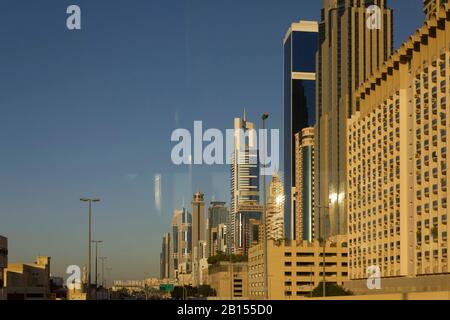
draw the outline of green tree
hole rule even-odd
[[[343,296],[349,296],[354,294],[351,291],[347,290],[341,286],[338,285],[334,283],[326,283],[325,292],[326,290],[326,296],[328,297]],[[323,282],[322,282],[313,290],[312,295],[314,297],[323,297]]]

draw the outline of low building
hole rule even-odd
[[[4,286],[6,287],[7,297],[8,300],[43,300],[50,299],[51,290],[50,289],[50,257],[43,256],[39,256],[34,264],[13,263],[9,263],[7,268],[4,271]]]
[[[7,238],[3,236],[0,236],[0,300],[5,300],[6,298],[6,289],[4,289],[4,269],[7,268],[8,262],[8,253]]]
[[[248,266],[247,262],[243,262],[231,263],[227,261],[223,261],[209,266],[209,285],[215,290],[217,299],[229,300],[238,299],[248,299]]]
[[[281,241],[277,242],[272,240],[267,242],[268,264],[268,300],[278,300],[301,299],[305,297],[310,296],[312,291],[324,280],[324,257],[323,253],[324,249],[319,242],[310,243],[306,241],[298,242],[287,242]],[[327,284],[336,284],[342,286],[348,278],[348,252],[346,243],[343,238],[333,242],[327,242],[325,249],[325,279]],[[249,299],[265,299],[264,278],[264,256],[263,245],[259,244],[249,250],[248,272],[249,280],[248,288],[249,292]]]

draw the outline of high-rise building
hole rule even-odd
[[[248,251],[250,247],[262,240],[262,227],[262,206],[258,202],[254,201],[241,202],[241,203],[237,209],[235,224],[235,236],[234,253],[240,255],[248,255]]]
[[[425,277],[431,282],[434,276],[450,273],[450,257],[448,252],[450,245],[448,217],[450,213],[448,204],[449,168],[450,163],[448,131],[450,108],[449,80],[450,74],[450,23],[449,19],[450,7],[446,5],[438,11],[437,18],[433,16],[400,47],[375,74],[366,81],[356,93],[354,99],[359,111],[353,115],[348,124],[348,184],[349,258],[350,278],[354,280],[360,279],[362,289],[370,266],[379,267],[382,278],[392,278],[382,282],[384,287],[396,278],[395,288],[409,286],[407,290],[418,287],[413,283]],[[448,290],[450,276],[439,281],[442,291]],[[446,283],[448,288],[442,288]]]
[[[316,185],[316,205],[322,209],[318,211],[316,222],[316,237],[332,237],[338,235],[345,235],[347,231],[346,203],[347,199],[347,180],[346,133],[347,119],[359,109],[353,103],[352,95],[362,82],[373,74],[391,54],[393,50],[392,10],[387,7],[387,1],[383,0],[360,1],[352,0],[324,0],[319,27],[319,43],[317,73],[317,94],[315,159]]]
[[[269,188],[269,195],[267,207],[266,224],[266,232],[268,240],[273,240],[278,241],[284,239],[284,208],[285,198],[284,187],[280,177],[278,173],[274,173]]]
[[[247,121],[245,114],[243,119],[237,117],[234,121],[234,148],[231,169],[231,206],[228,233],[229,237],[228,253],[236,252],[235,244],[238,243],[238,233],[242,233],[241,229],[242,225],[237,224],[236,221],[238,214],[238,209],[241,204],[246,202],[259,203],[259,165],[257,141],[257,137],[255,125],[251,122]]]
[[[314,160],[314,154],[315,150],[314,145],[315,141],[314,136],[314,128],[306,128],[295,135],[295,160],[296,174],[295,179],[296,183],[295,194],[295,202],[296,208],[295,212],[297,221],[295,231],[296,235],[295,239],[312,242],[314,238],[315,198],[315,183]]]
[[[226,230],[220,230],[218,226],[225,226],[228,222],[229,215],[229,211],[224,202],[211,202],[211,206],[208,208],[208,232],[207,236],[208,248],[208,256],[214,256],[218,251],[225,252],[221,250],[226,247],[226,243],[222,245],[219,244],[219,237],[222,236],[222,240],[225,233],[226,235]],[[222,235],[219,233],[222,232]]]
[[[284,225],[286,238],[291,239],[295,239],[295,232],[297,225],[294,200],[295,184],[295,160],[294,156],[295,140],[295,134],[301,132],[303,128],[314,126],[316,121],[315,113],[316,91],[316,56],[318,44],[318,26],[317,22],[309,21],[302,21],[292,24],[285,36],[283,44],[284,48],[284,101],[283,116],[284,120],[283,137],[284,152],[283,153],[283,178],[285,186],[285,210]]]
[[[180,274],[186,274],[191,272],[192,268],[192,215],[184,208],[181,210],[174,210],[174,213],[172,221],[172,258],[173,278],[177,279]]]
[[[163,237],[162,242],[162,248],[160,262],[160,276],[162,280],[172,278],[173,274],[171,267],[171,238],[170,233],[166,233]]]
[[[435,14],[437,10],[441,5],[448,3],[447,2],[449,1],[447,0],[423,0],[424,4],[424,12],[428,20],[434,12]]]
[[[194,285],[198,285],[200,282],[200,261],[202,258],[203,249],[200,247],[200,243],[205,243],[205,206],[204,195],[200,191],[194,194],[192,201],[192,255],[193,277],[193,281]]]

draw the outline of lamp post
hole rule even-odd
[[[323,276],[323,297],[326,297],[326,272],[325,274],[326,269],[325,265],[326,261],[325,257],[326,249],[326,245],[325,226],[325,222],[324,215],[322,215],[322,217],[320,225],[321,230],[320,235],[320,240],[322,245],[323,251],[322,256],[323,254],[323,272],[322,270]],[[317,205],[319,206],[315,206],[320,210],[324,209],[328,209],[329,211],[329,206],[325,206]]]
[[[88,297],[90,296],[91,276],[91,256],[92,226],[92,203],[95,202],[100,202],[100,199],[96,198],[81,198],[80,201],[84,202],[88,202],[89,206],[89,229],[88,242],[89,246],[88,251]]]
[[[95,285],[97,288],[98,284],[98,244],[100,244],[104,241],[100,240],[93,240],[90,242],[95,243],[95,277]]]
[[[267,262],[268,264],[267,251],[267,237],[266,204],[266,173],[265,169],[266,163],[266,139],[262,139],[265,140],[262,142],[263,160],[262,167],[263,165],[263,215],[262,219],[263,229],[263,241],[264,263],[264,289],[265,299],[268,300],[268,269]],[[262,128],[264,133],[266,128],[265,125],[266,120],[269,118],[269,114],[263,112],[262,117]],[[267,138],[268,137],[264,134],[264,137]]]

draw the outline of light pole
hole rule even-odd
[[[89,246],[88,253],[88,296],[90,296],[91,276],[91,256],[92,226],[92,203],[94,202],[98,202],[101,200],[97,198],[81,198],[80,201],[84,202],[88,202],[89,206],[89,229],[88,242]]]
[[[262,219],[263,229],[263,241],[264,263],[264,289],[265,299],[268,300],[268,269],[267,262],[268,264],[267,251],[267,237],[266,204],[266,173],[265,169],[266,163],[266,144],[267,136],[268,135],[264,134],[265,140],[264,138],[262,143],[263,159],[263,164],[262,162],[263,170],[263,215]],[[265,134],[265,121],[269,118],[269,114],[263,112],[262,119],[262,129]]]
[[[323,214],[320,225],[321,230],[319,239],[322,243],[323,253],[323,272],[322,270],[323,276],[323,297],[326,297],[326,275],[325,270],[326,272],[325,264],[326,260],[325,256],[326,250],[326,245],[325,226],[325,217]],[[319,205],[317,206],[316,206],[319,210],[326,209],[330,210],[329,206],[323,206]]]
[[[99,257],[99,258],[102,262],[102,287],[105,288],[105,280],[104,276],[105,266],[105,260],[108,258],[106,257]]]
[[[97,289],[98,283],[98,244],[100,244],[104,241],[100,240],[93,240],[90,242],[95,243],[95,262],[95,285]]]

